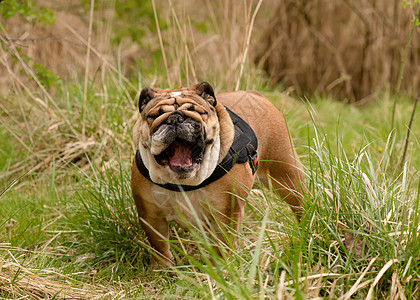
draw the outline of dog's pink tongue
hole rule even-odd
[[[191,150],[189,146],[182,143],[176,142],[174,142],[171,150],[172,155],[170,158],[170,165],[174,167],[186,168],[191,166],[192,164],[192,154]]]

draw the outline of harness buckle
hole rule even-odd
[[[249,155],[249,162],[252,170],[252,174],[254,175],[258,168],[258,163],[259,165],[257,152],[253,153],[255,154]]]
[[[258,163],[259,165],[258,158],[258,154],[255,148],[250,144],[246,146],[246,149],[248,153],[248,160],[250,164],[252,172],[253,176],[254,175],[258,168]]]

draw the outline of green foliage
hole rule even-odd
[[[23,17],[26,21],[38,24],[42,23],[47,25],[51,25],[55,23],[55,15],[51,9],[44,7],[37,7],[34,0],[5,0],[0,2],[0,13],[6,20],[16,15]],[[55,85],[60,85],[61,83],[60,77],[50,70],[49,70],[39,63],[32,61],[32,59],[26,55],[24,55],[19,47],[19,44],[14,44],[17,49],[18,53],[27,64],[31,65],[36,77],[44,87],[48,89]],[[13,64],[19,64],[18,60],[12,53],[6,44],[3,48],[3,50],[11,54]]]
[[[61,86],[62,82],[60,77],[56,74],[42,65],[35,62],[33,62],[33,69],[38,80],[39,80],[42,85],[48,89],[54,86]]]
[[[60,77],[52,71],[48,69],[42,65],[36,62],[28,56],[23,53],[20,48],[17,47],[16,49],[21,59],[28,65],[32,66],[32,70],[36,78],[30,77],[32,81],[36,79],[46,88],[48,89],[54,86],[56,87],[62,85],[62,81]],[[5,51],[11,54],[12,60],[12,65],[19,65],[20,63],[19,59],[15,56],[11,50],[4,46]]]
[[[420,1],[416,0],[408,1],[403,0],[405,1],[402,1],[402,4],[403,8],[409,7],[410,6],[412,7],[417,4],[420,5]]]
[[[34,0],[4,0],[0,2],[0,13],[4,18],[8,19],[16,15],[24,17],[28,22],[32,22],[48,24],[55,24],[55,16],[52,10],[45,7],[38,8]]]

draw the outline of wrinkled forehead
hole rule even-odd
[[[181,88],[179,89],[154,89],[155,93],[154,98],[150,101],[151,107],[160,106],[174,106],[175,109],[188,109],[190,105],[198,106],[202,109],[207,110],[211,108],[212,106],[198,94],[196,90],[188,88]]]
[[[201,123],[205,126],[209,119],[215,112],[215,108],[207,101],[200,96],[195,90],[191,90],[187,88],[173,90],[169,89],[164,90],[160,89],[154,89],[154,96],[147,105],[148,109],[146,109],[142,112],[143,116],[147,121],[151,132],[152,132],[159,126],[175,111],[181,111],[186,116]]]

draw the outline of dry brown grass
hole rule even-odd
[[[413,15],[418,12],[409,7],[403,8],[400,0],[365,1],[359,0],[354,1],[344,0],[337,1],[325,0],[282,0],[277,2],[276,12],[269,20],[265,35],[260,44],[256,61],[267,71],[274,82],[281,82],[287,87],[292,87],[302,93],[324,93],[334,97],[356,100],[371,98],[376,92],[390,91],[395,92],[406,45],[412,28]],[[415,32],[409,50],[403,75],[402,90],[415,94],[420,87],[419,57],[420,41],[420,33]]]
[[[0,94],[2,98],[1,105],[0,124],[17,142],[26,155],[10,167],[7,173],[0,177],[6,177],[16,173],[44,171],[53,166],[64,167],[72,163],[88,169],[88,158],[94,160],[100,165],[102,161],[108,161],[112,155],[112,143],[129,139],[131,129],[124,123],[122,135],[106,126],[106,112],[109,108],[108,86],[117,86],[121,89],[126,111],[134,116],[135,104],[128,91],[137,89],[122,74],[115,65],[115,58],[106,54],[110,46],[110,27],[112,23],[108,24],[103,20],[112,20],[113,9],[102,9],[95,13],[95,33],[89,41],[89,14],[85,14],[84,7],[72,1],[65,1],[59,9],[54,1],[44,0],[39,5],[50,7],[54,12],[57,21],[53,26],[26,22],[24,18],[16,16],[7,20],[0,28],[1,51],[0,56]],[[34,64],[39,64],[58,75],[64,81],[71,82],[70,88],[77,88],[79,92],[73,92],[68,100],[55,83],[49,89],[41,81]],[[99,110],[90,115],[90,119],[84,119],[86,106],[81,104],[86,98],[87,87],[77,82],[85,71],[86,82],[96,84],[94,94],[90,92],[89,99],[90,103],[97,101]],[[86,68],[87,45],[90,45],[90,68]],[[133,122],[130,116],[125,122]],[[84,132],[85,127],[89,127],[89,132]],[[98,156],[101,152],[110,154]]]
[[[85,16],[82,7],[72,6],[70,0],[63,3],[64,11],[54,10],[56,23],[52,25],[37,24],[32,22],[28,22],[23,18],[15,16],[4,21],[1,34],[4,50],[8,50],[13,47],[19,49],[21,55],[31,59],[27,67],[32,68],[34,62],[41,64],[46,68],[61,76],[67,75],[67,78],[81,71],[86,59],[86,46],[83,42],[80,37],[87,36],[87,27],[85,23]],[[14,52],[4,51],[3,54],[2,68],[5,68],[7,63],[12,66],[11,71],[17,75],[22,68],[22,64],[17,63],[12,64],[11,60],[14,56]],[[7,91],[5,83],[11,84],[15,79],[6,72],[0,72],[3,84],[1,86],[3,91]],[[55,7],[52,1],[40,1],[42,6]],[[92,73],[98,66],[98,61],[91,66]],[[95,41],[95,44],[100,44],[100,41]],[[19,78],[25,79],[26,75]],[[27,84],[30,82],[23,82]]]
[[[251,88],[260,82],[255,83],[257,71],[249,59],[259,30],[259,17],[264,13],[260,7],[263,1],[239,1],[229,0],[215,1],[205,0],[195,1],[187,4],[182,1],[161,0],[155,2],[158,9],[157,20],[168,25],[166,29],[162,29],[158,34],[164,42],[160,47],[166,58],[167,63],[165,67],[167,82],[162,82],[162,78],[156,78],[155,84],[159,85],[164,84],[171,86],[189,85],[203,80],[211,82],[217,91]],[[160,45],[151,36],[149,43]],[[203,25],[205,29],[197,30],[197,24]]]
[[[47,299],[55,297],[57,299],[98,299],[107,295],[115,297],[118,293],[112,292],[108,292],[104,289],[98,286],[93,286],[71,280],[71,276],[67,274],[62,274],[55,269],[38,269],[28,267],[21,263],[21,259],[15,257],[12,253],[24,253],[29,251],[12,247],[8,244],[0,244],[0,293],[6,293],[14,299],[20,298],[27,299]]]
[[[153,52],[160,51],[167,62],[159,71],[159,73],[145,79],[147,84],[163,86],[189,85],[201,80],[212,81],[217,87],[232,90],[237,86],[238,78],[242,79],[242,86],[252,86],[252,80],[255,74],[253,63],[247,59],[251,53],[262,26],[260,19],[270,7],[272,0],[262,1],[261,10],[256,9],[259,4],[256,0],[244,1],[239,4],[232,0],[215,1],[203,0],[187,3],[175,0],[156,0],[156,18],[160,27],[160,31],[147,30],[141,38],[141,46],[128,36],[121,36],[121,45],[112,45],[113,30],[121,24],[121,20],[116,19],[114,9],[105,7],[101,2],[95,1],[96,9],[93,15],[94,30],[89,43],[89,8],[74,1],[62,1],[59,9],[55,1],[45,0],[37,2],[39,6],[45,6],[53,9],[57,22],[53,25],[42,25],[25,22],[23,18],[13,18],[6,21],[4,27],[9,41],[21,49],[21,53],[65,79],[74,75],[83,74],[86,66],[88,44],[92,46],[89,65],[89,78],[93,79],[98,71],[101,76],[96,76],[97,83],[101,77],[106,76],[109,69],[117,65],[117,56],[120,56],[121,69],[123,73],[143,71],[129,69],[136,59],[143,58],[145,71],[151,66],[148,57]],[[2,72],[3,78],[7,82],[7,72]],[[13,70],[16,74],[19,70],[18,64]],[[142,20],[136,20],[141,27]],[[199,31],[196,24],[202,27]],[[254,18],[255,26],[251,26]]]
[[[0,58],[0,92],[3,98],[1,105],[0,123],[30,156],[15,163],[4,176],[19,172],[47,170],[54,164],[62,168],[72,162],[81,167],[88,167],[88,158],[99,164],[103,161],[112,160],[112,143],[124,144],[125,149],[130,146],[131,127],[137,115],[136,94],[141,86],[136,86],[126,78],[126,74],[137,76],[139,71],[143,71],[147,74],[140,79],[142,84],[162,87],[187,85],[205,80],[212,82],[217,90],[253,86],[254,69],[251,62],[247,59],[252,48],[253,31],[257,29],[251,23],[257,20],[257,1],[244,1],[242,6],[231,0],[226,0],[219,3],[203,0],[187,6],[183,1],[160,0],[156,2],[155,16],[162,29],[157,32],[150,30],[145,32],[140,45],[126,36],[122,37],[120,45],[112,45],[113,31],[123,20],[116,20],[114,10],[94,1],[97,9],[92,14],[93,30],[89,35],[90,14],[89,7],[73,1],[63,1],[58,8],[55,1],[43,0],[36,5],[52,8],[57,22],[52,25],[30,23],[17,16],[7,20],[0,28],[1,51]],[[39,64],[58,75],[66,86],[68,82],[80,91],[72,94],[73,99],[66,99],[59,87],[54,84],[49,88],[44,86],[35,70],[35,64]],[[117,96],[124,98],[118,109],[125,112],[124,118],[114,122],[123,122],[121,130],[116,131],[106,119],[107,112],[115,106],[116,88],[123,91]],[[160,51],[167,60],[165,68],[160,68],[158,74],[147,73],[153,51]],[[142,70],[133,70],[131,66],[139,56],[146,62]],[[94,113],[86,112],[86,106],[97,102]],[[196,30],[196,24],[205,24],[205,31]],[[90,85],[95,92],[86,93]],[[68,102],[73,104],[69,111]]]
[[[403,8],[399,0],[363,1],[299,0],[263,1],[260,10],[258,0],[242,1],[224,0],[216,1],[202,0],[189,3],[173,0],[155,0],[155,19],[161,28],[157,31],[146,31],[141,38],[141,46],[128,36],[122,37],[119,53],[122,73],[136,71],[129,68],[141,56],[147,70],[150,66],[147,57],[151,55],[151,51],[160,52],[165,62],[160,73],[143,79],[147,85],[172,86],[188,85],[201,80],[211,81],[219,89],[252,88],[257,80],[266,80],[260,74],[261,67],[267,72],[273,82],[279,82],[301,93],[323,93],[331,96],[353,100],[370,99],[377,91],[395,91],[415,11],[411,8]],[[22,22],[22,19],[12,19],[5,23],[6,32],[27,57],[66,78],[75,74],[83,74],[86,69],[88,44],[92,47],[89,62],[89,79],[96,78],[97,83],[108,74],[108,70],[117,64],[115,46],[111,44],[114,27],[119,27],[121,20],[116,20],[115,11],[95,1],[97,8],[93,14],[94,30],[89,44],[89,13],[87,7],[70,0],[62,2],[59,9],[54,1],[44,0],[38,3],[53,8],[57,21],[54,26],[41,26]],[[416,32],[411,43],[405,65],[401,89],[414,94],[420,86],[419,59],[420,35]],[[7,81],[8,73],[3,71],[0,79]],[[197,24],[205,24],[205,30],[197,30]],[[255,57],[257,67],[250,61],[247,57]],[[252,18],[257,11],[255,23]],[[14,65],[15,74],[19,67]]]

